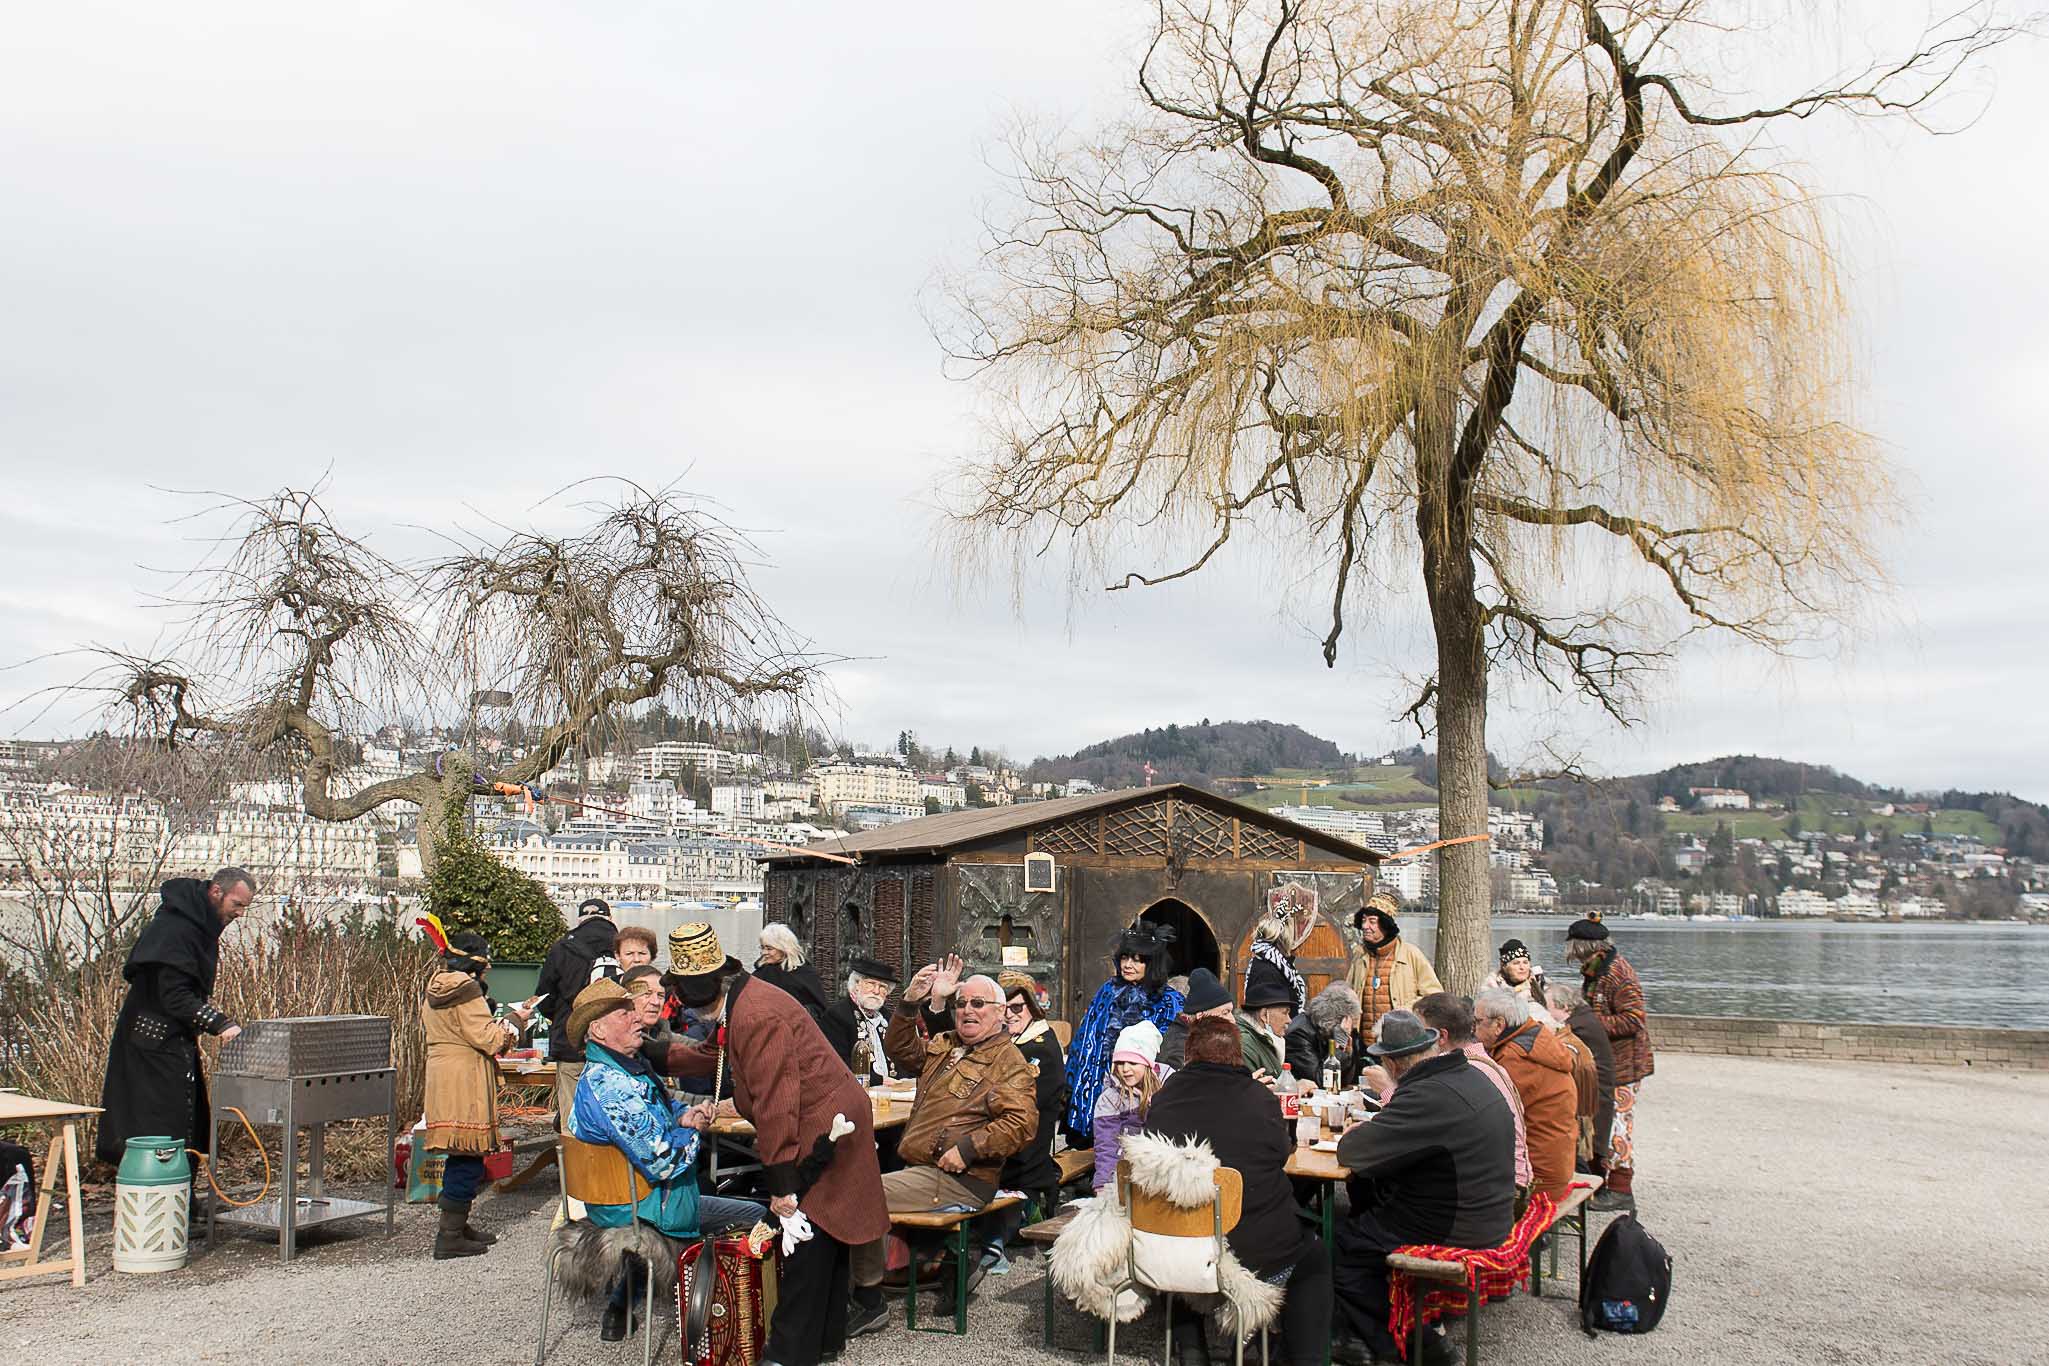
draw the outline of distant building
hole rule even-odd
[[[743,772],[757,771],[761,766],[761,756],[740,754],[708,744],[695,742],[663,742],[642,749],[633,756],[635,776],[644,779],[661,778],[678,779],[693,771],[714,783],[732,778]]]
[[[764,818],[766,803],[765,791],[763,785],[751,783],[734,784],[714,784],[710,792],[710,802],[712,814],[740,820],[759,820]]]
[[[1800,889],[1788,889],[1779,893],[1776,904],[1779,916],[1783,918],[1823,918],[1829,914],[1832,905],[1819,891]]]
[[[943,778],[928,777],[920,781],[921,800],[928,803],[936,801],[942,811],[961,809],[967,805],[966,787],[963,783]]]
[[[1689,788],[1689,795],[1693,798],[1698,809],[1703,811],[1720,810],[1750,810],[1751,798],[1746,790],[1709,787]]]
[[[909,815],[924,815],[923,795],[918,774],[900,765],[878,762],[865,763],[835,761],[815,766],[808,775],[815,786],[819,808],[836,816],[849,807],[872,807],[889,811],[900,810]]]

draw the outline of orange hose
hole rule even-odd
[[[215,1181],[207,1153],[188,1147],[186,1151],[199,1159],[205,1168],[208,1182],[215,1195],[226,1204],[239,1208],[258,1204],[266,1198],[272,1182],[272,1170],[268,1158],[267,1150],[255,1133],[253,1125],[241,1109],[234,1107],[223,1107],[242,1121],[249,1135],[258,1148],[264,1164],[264,1180],[262,1188],[258,1195],[245,1202],[226,1195]]]

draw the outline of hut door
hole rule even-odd
[[[1312,998],[1332,981],[1343,982],[1349,961],[1347,945],[1341,932],[1320,912],[1315,918],[1311,931],[1296,952],[1294,964],[1305,980],[1308,996]],[[1235,950],[1236,980],[1228,985],[1234,997],[1242,996],[1245,970],[1250,961],[1253,937],[1257,921],[1238,942]]]

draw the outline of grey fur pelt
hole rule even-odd
[[[636,1253],[653,1269],[655,1297],[658,1303],[674,1294],[677,1255],[686,1244],[666,1237],[647,1225],[604,1228],[579,1220],[554,1231],[553,1246],[563,1249],[557,1264],[557,1284],[572,1297],[595,1298],[607,1294],[623,1273],[622,1258],[627,1253]]]

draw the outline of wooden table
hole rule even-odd
[[[709,1175],[715,1187],[721,1173],[729,1176],[759,1169],[761,1165],[751,1146],[742,1140],[751,1139],[756,1131],[752,1124],[739,1116],[733,1102],[729,1099],[720,1102],[718,1118],[706,1132],[709,1139],[707,1162]],[[906,1125],[911,1113],[915,1091],[892,1092],[887,1098],[871,1095],[872,1127],[877,1132]],[[740,1154],[740,1161],[721,1164],[720,1153],[728,1147]]]
[[[1328,1251],[1333,1246],[1336,1199],[1336,1186],[1350,1177],[1350,1170],[1339,1164],[1335,1153],[1298,1146],[1289,1157],[1285,1169],[1287,1176],[1319,1182],[1318,1203],[1322,1238]]]
[[[546,1089],[548,1109],[553,1113],[556,1066],[547,1060],[509,1059],[501,1056],[495,1059],[500,1090]],[[558,1155],[552,1123],[547,1134],[522,1141],[515,1139],[511,1145],[516,1159],[524,1155],[531,1159],[524,1168],[497,1184],[499,1190],[519,1189],[556,1163]]]
[[[0,1093],[0,1125],[22,1123],[56,1123],[62,1131],[51,1138],[38,1192],[34,1223],[27,1248],[0,1253],[0,1280],[69,1273],[74,1286],[85,1285],[85,1259],[76,1122],[82,1117],[101,1113],[100,1108],[38,1099],[13,1092]],[[65,1259],[45,1261],[40,1253],[55,1188],[60,1154],[63,1162],[68,1215],[69,1253]]]

